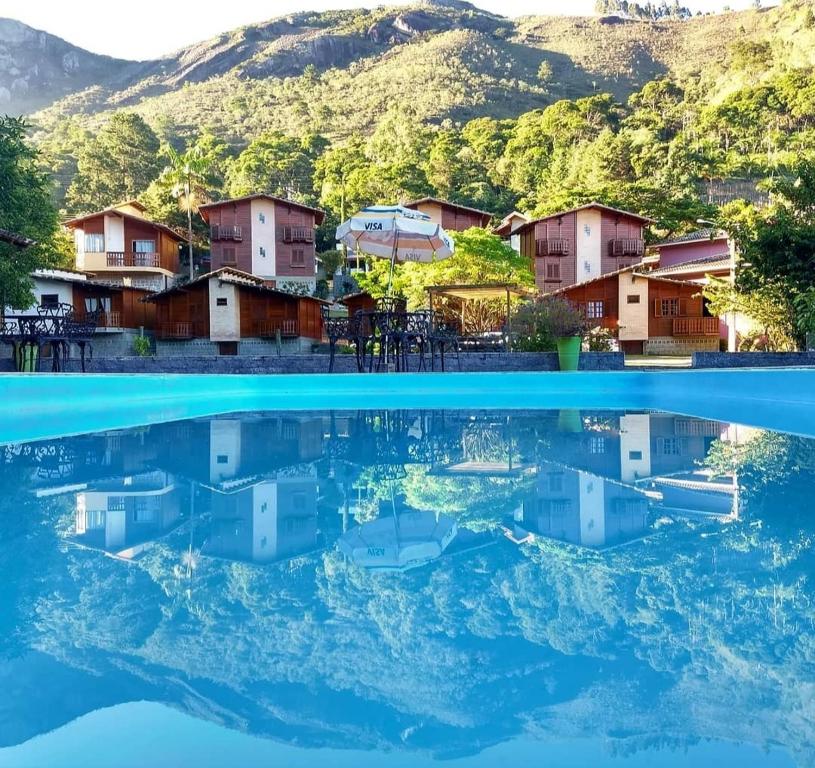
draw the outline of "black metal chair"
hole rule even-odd
[[[86,370],[86,346],[90,351],[90,356],[92,360],[92,340],[103,310],[96,310],[86,313],[78,319],[72,310],[63,319],[63,329],[64,338],[61,344],[66,360],[69,355],[70,344],[75,344],[80,348],[81,370],[84,374]]]
[[[460,357],[461,337],[457,323],[453,322],[434,314],[430,321],[430,331],[428,335],[431,359],[431,370],[435,371],[435,361],[436,349],[440,354],[441,370],[445,372],[445,349],[455,351],[459,372],[461,368],[461,361]]]
[[[402,370],[409,371],[408,357],[414,346],[420,355],[417,370],[426,370],[425,353],[429,342],[430,330],[430,314],[424,310],[419,312],[401,313],[399,320],[395,327],[395,333],[396,346],[402,362]]]

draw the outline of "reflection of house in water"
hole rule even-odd
[[[212,490],[210,496],[210,522],[209,533],[202,549],[202,554],[247,562],[266,563],[282,560],[310,552],[323,545],[318,520],[318,482],[316,476],[279,477],[274,480],[267,480],[230,492]]]
[[[540,466],[535,491],[524,500],[521,508],[515,512],[514,526],[506,534],[515,541],[524,541],[532,534],[572,544],[599,549],[617,546],[643,537],[649,531],[649,500],[646,494],[629,486],[583,471],[544,461]]]
[[[315,461],[323,456],[323,422],[319,416],[293,413],[268,414],[258,413],[180,422],[163,426],[161,464],[177,474],[205,484],[224,488],[256,482],[279,468]],[[183,454],[177,451],[179,445],[186,446]]]
[[[187,489],[176,485],[172,476],[162,471],[154,471],[98,482],[76,494],[75,530],[67,539],[80,546],[98,549],[118,558],[130,560],[138,558],[157,540],[176,529],[186,518],[189,505]]]

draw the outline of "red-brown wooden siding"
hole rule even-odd
[[[479,228],[485,226],[483,217],[477,214],[445,206],[441,206],[441,222],[442,228],[448,231],[463,231],[475,227]]]
[[[605,274],[641,261],[639,257],[616,257],[611,255],[611,242],[616,239],[642,239],[642,222],[634,218],[601,209],[601,273]]]
[[[616,333],[618,329],[619,312],[618,301],[619,288],[617,275],[615,275],[566,290],[562,295],[570,301],[579,306],[584,310],[589,302],[602,301],[603,305],[604,315],[602,319],[593,319],[589,322],[595,326],[599,325]]]
[[[304,227],[313,231],[315,224],[315,218],[312,212],[275,201],[276,241],[275,247],[276,253],[276,276],[289,277],[293,276],[314,278],[315,272],[315,244],[305,242],[283,243],[283,227]],[[303,264],[292,264],[292,254],[293,250],[303,250]]]
[[[208,282],[204,282],[186,287],[183,292],[173,293],[155,298],[156,310],[156,326],[159,333],[163,325],[186,322],[193,324],[193,336],[197,338],[209,338],[210,333],[209,322],[209,299]]]
[[[680,303],[680,317],[702,317],[704,313],[700,286],[688,286],[654,280],[649,280],[648,303],[648,338],[673,336],[673,322],[675,318],[671,316],[661,317],[656,315],[656,302],[665,299],[678,299]]]
[[[86,284],[73,284],[73,306],[77,313],[85,313],[85,298],[110,298],[110,313],[119,313],[119,322],[117,327],[135,329],[143,327],[147,330],[154,330],[156,310],[153,303],[140,301],[149,294],[145,291],[125,287],[120,290],[110,288],[90,282]]]
[[[252,273],[252,246],[251,229],[252,221],[250,200],[243,200],[235,202],[226,202],[218,206],[208,209],[209,227],[219,226],[226,227],[237,226],[241,228],[242,236],[241,241],[231,240],[217,240],[211,241],[211,270],[215,271],[224,266],[232,266],[248,273]],[[225,260],[224,255],[225,249],[234,249],[235,259]]]

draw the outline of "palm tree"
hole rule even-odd
[[[168,161],[160,177],[162,182],[170,186],[172,195],[178,200],[179,208],[187,213],[188,246],[190,275],[190,280],[194,279],[192,215],[198,212],[200,206],[211,199],[210,191],[214,185],[213,170],[215,159],[212,153],[200,143],[194,143],[181,153],[168,145],[163,149]]]

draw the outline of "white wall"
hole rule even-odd
[[[76,228],[74,231],[75,255],[75,263],[76,269],[81,270],[85,268],[85,257],[84,242],[85,234],[83,228]]]
[[[251,200],[251,236],[252,258],[252,273],[265,278],[274,278],[276,273],[276,233],[275,206],[272,201],[261,199]],[[260,256],[260,247],[265,249],[265,256]],[[261,223],[260,214],[264,216],[265,222]]]
[[[600,210],[594,209],[576,211],[576,281],[581,282],[601,276],[601,223],[602,215]]]
[[[619,341],[636,341],[648,339],[648,325],[649,311],[648,288],[649,280],[642,278],[634,278],[631,272],[623,272],[618,277],[618,301]],[[639,296],[639,303],[632,304],[628,303],[628,296]]]
[[[620,418],[620,446],[621,478],[623,482],[632,482],[639,478],[649,477],[651,473],[650,432],[650,416],[646,414],[628,414]]]
[[[106,252],[122,252],[126,251],[124,239],[124,221],[120,216],[105,215],[104,220],[104,226],[105,246]]]
[[[209,286],[210,340],[215,342],[228,341],[238,341],[240,337],[240,303],[239,292],[234,284],[221,282],[217,277],[208,280]],[[218,306],[218,299],[226,300],[226,306]]]
[[[263,562],[275,559],[278,547],[277,536],[278,525],[277,482],[267,481],[257,484],[252,490],[253,520],[252,543],[252,559],[256,562]]]
[[[34,302],[31,306],[23,310],[6,307],[6,314],[36,315],[43,294],[57,294],[60,302],[73,304],[73,296],[72,283],[44,278],[38,277],[32,277]]]
[[[602,478],[592,474],[580,471],[579,476],[579,490],[580,542],[585,546],[602,546],[605,542],[605,484]]]
[[[210,482],[216,483],[234,477],[241,462],[241,422],[236,419],[215,419],[210,422]]]

